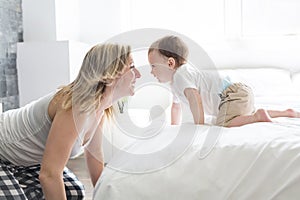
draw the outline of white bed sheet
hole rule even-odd
[[[151,171],[151,162],[141,159],[140,163],[133,163],[122,154],[115,155],[112,160],[124,166],[125,172],[106,167],[95,188],[94,199],[109,200],[116,200],[153,199],[157,200],[178,199],[208,199],[212,200],[237,199],[261,200],[276,199],[298,199],[300,195],[300,119],[282,119],[275,123],[257,123],[235,128],[218,128],[214,126],[197,126],[190,124],[184,124],[186,137],[182,137],[181,140],[194,138],[191,142],[187,141],[178,144],[178,149],[184,149],[179,145],[190,144],[173,162],[163,168]],[[138,141],[128,148],[129,153],[144,154],[161,150],[167,144],[171,144],[179,131],[180,126],[166,126],[162,132],[150,140],[144,140]],[[209,152],[210,145],[202,147],[208,133],[219,136],[217,142]],[[125,167],[137,165],[137,173],[130,172]],[[142,173],[142,168],[150,165],[149,172]],[[154,161],[168,159],[168,153]],[[197,131],[195,135],[191,135],[196,126]],[[173,152],[169,152],[171,157]]]
[[[255,97],[255,104],[256,108],[275,109],[283,109],[292,108],[300,112],[300,95],[279,95],[281,96],[276,95],[274,96],[265,96]]]

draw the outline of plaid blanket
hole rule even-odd
[[[28,167],[20,166],[16,166],[9,162],[0,160],[0,200],[4,199],[7,200],[40,200],[44,198],[41,186],[38,178],[40,170],[40,165],[26,166]],[[74,173],[65,167],[63,173],[63,177],[67,199],[70,200],[84,199],[85,193],[84,187],[82,183],[78,180]]]

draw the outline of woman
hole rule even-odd
[[[92,47],[85,57],[78,75],[76,79],[68,85],[19,109],[11,110],[0,115],[0,174],[6,177],[0,180],[0,188],[5,197],[9,196],[22,199],[33,198],[41,199],[43,195],[47,199],[64,199],[68,198],[77,199],[83,198],[83,189],[76,178],[69,177],[70,173],[65,167],[69,157],[75,155],[83,146],[86,160],[92,183],[95,185],[103,169],[103,161],[101,141],[102,135],[102,126],[106,118],[111,115],[112,104],[122,97],[134,94],[134,83],[140,76],[139,71],[134,68],[130,47],[126,45],[110,44],[103,44]],[[32,183],[20,182],[20,176],[27,174],[35,179],[35,190],[39,190],[38,178],[43,192],[32,191]],[[10,191],[6,185],[7,181],[2,180],[9,180],[13,183],[15,191]],[[69,191],[70,188],[76,191]],[[32,173],[25,170],[29,169]]]

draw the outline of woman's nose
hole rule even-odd
[[[135,68],[133,69],[135,76],[135,78],[140,78],[141,76],[140,72]]]

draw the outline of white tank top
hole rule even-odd
[[[41,163],[48,135],[52,122],[48,114],[48,107],[50,102],[55,94],[55,91],[49,94],[20,108],[7,111],[1,114],[0,115],[0,159],[8,161],[16,165],[20,165],[27,166]],[[77,154],[82,150],[81,143],[77,141],[76,142],[71,153],[71,157]]]

